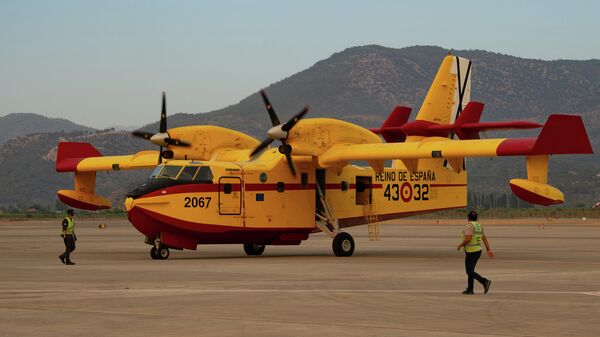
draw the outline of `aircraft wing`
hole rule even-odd
[[[131,155],[109,156],[104,156],[89,143],[67,142],[61,142],[58,146],[56,165],[56,172],[89,172],[118,170],[151,168],[157,166],[159,153],[158,151],[141,151]]]
[[[353,160],[362,160],[371,161],[393,159],[410,160],[432,158],[454,158],[475,157],[548,155],[553,154],[588,154],[593,152],[582,121],[580,116],[562,115],[551,115],[537,138],[496,139],[476,140],[455,140],[444,137],[429,137],[417,142],[373,144],[339,144],[331,147],[319,156],[319,164],[325,167]]]
[[[59,190],[57,193],[60,200],[70,206],[82,209],[93,210],[106,209],[112,207],[110,200],[95,194],[96,180],[96,171],[103,171],[133,169],[143,169],[156,167],[158,163],[159,151],[142,151],[132,155],[112,156],[104,156],[89,143],[67,142],[61,142],[58,146],[56,164],[56,172],[75,172],[75,177],[74,190]]]

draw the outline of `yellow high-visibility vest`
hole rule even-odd
[[[471,221],[473,222],[469,222],[473,227],[473,234],[470,241],[466,244],[464,248],[466,252],[470,253],[477,252],[482,250],[481,244],[483,236],[483,229],[480,223],[479,223],[475,221]],[[463,231],[463,241],[465,236]]]
[[[74,234],[74,222],[71,218],[67,217],[65,217],[65,221],[66,219],[68,224],[66,230],[66,234]]]

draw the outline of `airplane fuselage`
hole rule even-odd
[[[346,165],[340,169],[318,169],[310,157],[302,157],[296,162],[298,173],[296,177],[290,174],[284,157],[275,149],[269,149],[261,155],[260,160],[241,162],[172,160],[158,167],[148,181],[129,194],[125,204],[130,222],[146,237],[149,244],[159,237],[162,243],[174,248],[195,249],[197,244],[248,243],[267,245],[293,245],[307,239],[310,233],[320,231],[316,224],[315,212],[321,211],[324,206],[320,201],[319,189],[323,192],[327,205],[341,228],[365,224],[369,213],[376,213],[379,221],[409,216],[420,213],[466,206],[466,172],[457,173],[445,166],[443,158],[422,160],[417,171],[409,172],[400,161],[393,161],[391,166],[377,173],[369,166]]]

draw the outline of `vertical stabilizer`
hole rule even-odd
[[[447,55],[444,59],[429,90],[416,118],[416,120],[432,122],[438,124],[453,124],[462,111],[462,110],[470,100],[471,76],[471,61],[467,59],[451,55]]]

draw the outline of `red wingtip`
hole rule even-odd
[[[581,117],[574,115],[550,115],[536,141],[532,150],[532,154],[593,154],[593,150],[590,143],[586,130]]]
[[[77,142],[60,142],[58,146],[56,164],[56,172],[71,172],[75,171],[79,162],[84,159],[90,157],[100,157],[103,155],[89,143]]]

